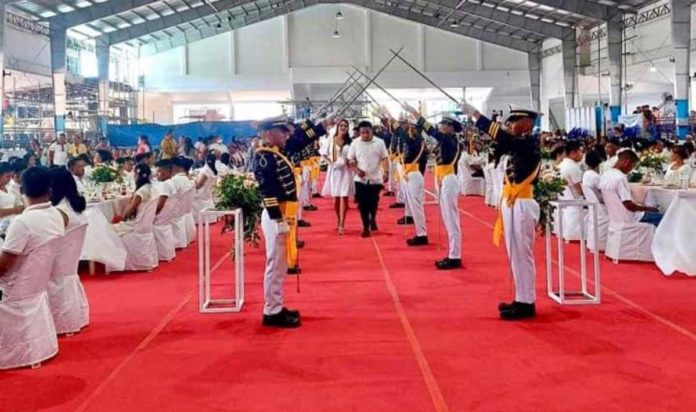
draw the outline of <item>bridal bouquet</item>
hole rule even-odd
[[[250,243],[254,246],[258,246],[260,242],[259,230],[259,226],[263,209],[262,204],[262,199],[257,189],[258,185],[254,178],[253,174],[234,171],[219,178],[214,192],[215,206],[217,210],[230,210],[241,209],[243,214],[244,240]],[[234,230],[234,220],[226,220],[224,226],[223,231]]]

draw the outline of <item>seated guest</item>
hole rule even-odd
[[[151,168],[155,166],[156,158],[156,154],[153,152],[145,152],[147,153],[143,153],[136,155],[135,159],[135,163],[138,164],[146,164],[151,167]]]
[[[177,193],[181,193],[186,190],[192,187],[193,183],[189,180],[188,175],[190,169],[193,163],[193,160],[184,156],[180,156],[176,157],[172,160],[174,177],[173,175],[172,179],[172,183],[176,189]]]
[[[579,199],[583,196],[582,187],[581,185],[583,177],[582,171],[580,167],[580,163],[584,154],[584,149],[582,145],[579,141],[569,141],[565,147],[565,156],[558,166],[560,174],[568,183],[564,191],[563,198],[567,200]]]
[[[682,177],[689,179],[691,178],[692,170],[690,166],[686,163],[689,156],[688,152],[684,146],[676,145],[672,147],[670,158],[671,162],[664,177],[668,180],[679,182]]]
[[[83,159],[79,157],[76,157],[69,160],[68,165],[68,170],[72,175],[76,185],[78,193],[84,193],[85,175],[85,164]]]
[[[228,153],[223,153],[218,156],[220,156],[219,160],[216,161],[216,166],[215,166],[217,170],[220,175],[226,175],[230,173],[232,169],[231,168],[229,162],[230,164],[230,154]]]
[[[9,191],[7,187],[12,180],[14,173],[13,169],[8,162],[0,162],[0,233],[5,233],[13,218],[22,212],[24,208],[20,202],[18,205],[17,198]]]
[[[83,154],[78,156],[78,158],[82,160],[84,167],[83,181],[84,183],[84,179],[90,179],[93,169],[94,165],[92,161],[92,157],[88,154]]]
[[[146,204],[157,197],[158,193],[151,182],[151,170],[149,166],[145,164],[140,164],[135,167],[135,174],[136,178],[135,185],[136,190],[131,199],[122,216],[115,216],[114,220],[118,222],[114,226],[114,230],[120,234],[131,232],[134,228],[133,221],[143,209]]]
[[[23,213],[15,217],[8,229],[0,256],[0,286],[8,285],[14,283],[12,279],[7,279],[6,275],[11,272],[17,259],[21,255],[26,255],[48,242],[65,235],[65,229],[68,223],[68,219],[66,215],[50,204],[51,176],[49,170],[43,167],[35,167],[23,171],[21,179],[23,192],[26,208]]]
[[[30,152],[25,155],[23,160],[26,166],[25,168],[29,168],[37,166],[37,157],[35,153],[30,151]]]
[[[15,205],[23,205],[23,197],[21,191],[21,176],[22,172],[26,169],[26,163],[21,159],[15,159],[10,162],[10,164],[13,170],[13,174],[12,178],[6,187],[8,192],[15,196]]]
[[[631,150],[625,150],[619,153],[616,165],[601,176],[600,183],[600,188],[604,202],[610,210],[623,210],[622,221],[627,222],[636,221],[653,224],[657,226],[662,219],[662,215],[657,208],[639,204],[633,201],[628,182],[627,175],[635,166],[639,160],[637,154]]]
[[[214,152],[210,151],[206,157],[206,162],[203,168],[199,171],[195,185],[196,190],[194,195],[193,208],[195,213],[204,209],[213,207],[213,190],[218,178],[218,172],[216,168],[216,157]]]
[[[97,165],[105,164],[106,165],[110,165],[114,159],[113,158],[111,151],[101,149],[103,150],[97,150],[94,156],[93,164],[96,166]]]
[[[69,230],[73,228],[87,223],[87,219],[82,213],[86,208],[86,202],[84,198],[78,191],[76,180],[71,172],[63,168],[50,168],[51,182],[51,203],[65,214],[68,219],[67,229]]]
[[[135,179],[135,175],[134,171],[135,163],[133,157],[122,157],[118,159],[118,163],[121,167],[121,173],[123,178],[126,183],[134,183]]]
[[[157,215],[161,212],[169,198],[176,194],[176,189],[170,180],[173,174],[173,162],[169,159],[161,159],[156,163],[157,171],[157,182],[155,186],[158,191],[158,196]]]
[[[597,151],[593,150],[585,155],[585,163],[588,169],[584,172],[582,180],[582,185],[585,190],[592,190],[595,195],[600,202],[602,201],[601,192],[599,187],[600,179],[599,168],[603,164],[601,154]]]

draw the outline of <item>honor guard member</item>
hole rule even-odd
[[[412,217],[410,220],[415,226],[416,236],[407,240],[408,246],[420,246],[428,244],[427,227],[424,207],[424,203],[425,191],[424,193],[423,161],[427,162],[427,158],[428,154],[425,141],[421,133],[422,129],[413,123],[403,122],[395,129],[395,134],[401,134],[403,141],[403,148],[402,163],[404,174],[407,210],[410,211]],[[405,216],[396,223],[403,224],[410,224],[408,216]]]
[[[403,177],[403,170],[401,166],[401,158],[403,151],[403,137],[401,133],[395,133],[395,129],[398,128],[398,122],[390,120],[389,131],[391,134],[390,145],[388,146],[390,169],[390,178],[393,182],[393,188],[396,192],[396,199],[394,203],[389,206],[389,208],[405,208],[406,201]],[[410,212],[408,214],[410,217]]]
[[[508,155],[504,178],[504,184],[498,218],[494,230],[494,243],[498,245],[503,234],[514,280],[516,293],[513,303],[500,303],[499,308],[501,318],[511,320],[534,317],[536,313],[535,308],[535,285],[536,273],[533,253],[536,227],[540,214],[539,206],[533,197],[533,185],[537,178],[541,160],[539,143],[530,135],[539,114],[533,111],[511,107],[510,114],[506,120],[507,130],[502,130],[499,124],[492,122],[467,102],[463,102],[461,106],[464,113],[476,118],[476,127],[493,138],[496,143],[497,156],[504,154]]]
[[[320,153],[320,138],[314,139],[313,151],[313,155],[311,159],[312,163],[310,175],[310,184],[311,196],[314,198],[322,198],[321,194],[319,193],[318,182],[320,174],[320,162],[321,158]]]
[[[288,328],[300,326],[300,314],[296,311],[289,310],[283,306],[283,285],[288,266],[287,252],[289,244],[296,242],[288,236],[291,226],[295,224],[297,204],[298,200],[296,182],[291,161],[284,155],[282,150],[285,146],[289,136],[289,129],[284,118],[262,120],[257,127],[259,135],[264,143],[257,149],[252,162],[254,175],[258,185],[258,189],[263,200],[264,210],[262,214],[261,224],[266,246],[266,260],[264,276],[264,297],[263,326]]]
[[[417,119],[417,125],[438,142],[439,146],[436,157],[435,176],[439,192],[439,203],[442,217],[448,236],[448,256],[442,260],[435,262],[436,268],[442,270],[461,268],[461,236],[460,215],[458,207],[458,199],[460,188],[456,170],[458,159],[461,154],[461,145],[456,134],[462,132],[463,128],[459,121],[451,117],[443,116],[439,124],[439,131],[415,110],[411,114]]]
[[[302,180],[303,162],[307,161],[313,154],[314,142],[326,133],[326,128],[331,124],[331,119],[327,118],[316,125],[308,119],[296,124],[288,120],[288,128],[291,134],[284,151],[287,155],[293,165],[293,170],[298,190],[298,201],[306,200],[310,199],[309,186]],[[289,242],[288,265],[288,274],[294,275],[302,272],[299,266],[297,249],[304,247],[304,242],[298,239],[297,227],[308,227],[312,225],[302,219],[302,205],[298,205],[296,210],[297,224],[290,227],[290,232],[289,237],[295,241]]]
[[[380,118],[382,124],[374,126],[374,135],[378,137],[384,141],[385,145],[389,150],[391,144],[392,136],[387,119]],[[391,155],[389,158],[388,170],[387,173],[388,179],[385,186],[385,190],[384,197],[393,197],[394,195],[392,168]]]

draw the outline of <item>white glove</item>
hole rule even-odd
[[[290,229],[288,224],[284,221],[281,221],[277,222],[277,234],[285,234],[289,233]]]
[[[460,107],[463,113],[469,116],[473,116],[478,110],[473,105],[469,104],[466,100],[462,100],[461,104],[460,102]]]

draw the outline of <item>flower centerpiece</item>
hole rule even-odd
[[[666,158],[659,154],[652,153],[648,153],[641,157],[638,167],[647,169],[653,171],[657,173],[663,173],[665,164],[668,162]]]
[[[253,174],[234,171],[219,178],[214,193],[216,210],[230,210],[241,209],[243,214],[244,240],[248,242],[254,246],[258,246],[260,241],[259,230],[259,226],[261,219],[261,214],[263,210],[262,199],[257,189],[258,185],[254,178]],[[222,231],[232,230],[234,226],[234,221],[227,220]]]
[[[537,230],[539,234],[545,234],[546,226],[548,220],[553,214],[555,207],[551,205],[551,202],[556,201],[560,193],[564,191],[567,185],[567,181],[551,168],[548,168],[541,171],[539,177],[534,185],[534,199],[539,204],[540,210],[539,220]]]
[[[105,183],[120,182],[121,178],[121,174],[118,168],[116,168],[106,165],[102,164],[94,167],[90,176],[91,180],[96,183]]]

